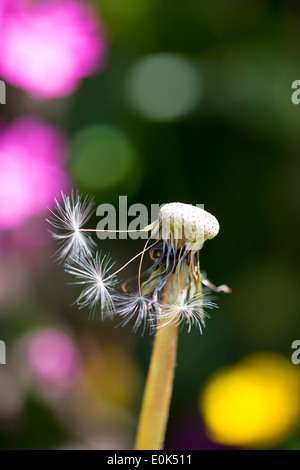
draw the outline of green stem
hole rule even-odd
[[[164,326],[165,321],[162,315],[160,321],[154,343],[148,375],[144,393],[143,401],[135,446],[135,450],[160,450],[163,448],[167,424],[172,393],[177,347],[178,333],[178,325],[174,322]],[[175,274],[170,276],[165,286],[162,301],[162,310],[165,305],[174,303],[185,285],[188,272],[187,267],[183,267],[179,281]]]

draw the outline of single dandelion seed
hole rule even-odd
[[[80,195],[72,192],[70,196],[67,196],[62,193],[62,198],[63,204],[60,204],[55,198],[56,206],[56,210],[54,211],[50,210],[52,216],[48,219],[46,219],[59,233],[51,232],[53,237],[59,241],[60,246],[56,253],[57,259],[61,261],[65,259],[74,258],[78,258],[91,255],[96,245],[91,236],[82,231],[82,229],[85,224],[91,217],[94,206],[93,199],[88,196],[84,198]]]
[[[153,315],[153,306],[151,300],[145,296],[141,296],[134,293],[129,293],[131,294],[117,296],[115,301],[116,309],[116,314],[122,318],[121,325],[123,326],[127,325],[133,318],[135,321],[132,331],[136,332],[140,328],[142,328],[142,334],[144,334],[149,318],[151,319]]]
[[[105,255],[101,258],[101,255],[97,252],[95,257],[88,255],[81,259],[77,258],[70,259],[65,265],[65,271],[79,279],[73,283],[85,286],[84,289],[77,299],[76,302],[79,308],[90,307],[94,313],[97,304],[100,304],[102,319],[113,316],[115,312],[113,297],[113,290],[118,281],[115,275],[111,276],[105,280],[113,265],[109,256]]]
[[[209,314],[204,310],[207,308],[217,308],[216,304],[210,301],[204,299],[204,294],[198,294],[188,299],[185,291],[183,294],[177,298],[173,304],[167,304],[161,314],[163,320],[161,323],[161,327],[165,327],[171,323],[175,323],[177,325],[186,324],[188,328],[188,332],[190,332],[193,326],[197,327],[202,334],[202,327],[205,327],[205,317],[210,318]]]

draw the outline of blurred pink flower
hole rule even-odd
[[[76,380],[80,369],[79,352],[75,343],[70,336],[56,328],[48,328],[40,330],[33,334],[29,340],[27,351],[27,359],[30,370],[34,377],[41,386],[50,386],[61,390],[65,390],[72,386]]]
[[[13,85],[22,88],[36,98],[52,98],[67,95],[75,91],[78,87],[82,78],[99,70],[105,63],[107,48],[102,29],[96,13],[90,3],[80,0],[15,0],[8,2],[4,0],[2,15],[0,51],[0,74],[4,80]]]
[[[22,117],[0,130],[0,229],[9,229],[18,226],[31,216],[43,214],[48,207],[52,207],[54,203],[54,197],[60,198],[61,191],[66,191],[69,187],[69,177],[63,167],[66,159],[67,151],[66,140],[59,130],[35,118],[29,117]]]

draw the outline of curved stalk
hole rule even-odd
[[[164,319],[162,315],[159,324],[154,342],[150,365],[146,384],[144,394],[137,435],[135,446],[135,450],[160,450],[163,448],[172,392],[177,349],[178,331],[178,326],[175,322],[164,326]],[[181,272],[180,279],[174,274],[170,277],[165,285],[162,302],[162,310],[164,305],[174,303],[185,285],[188,272],[187,265]]]

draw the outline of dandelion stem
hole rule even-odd
[[[177,349],[178,331],[178,324],[174,322],[164,325],[165,320],[162,314],[154,342],[152,354],[143,400],[135,446],[135,450],[160,450],[163,448],[171,398],[172,394],[174,374]],[[188,274],[188,267],[185,265],[180,274],[180,278],[175,274],[170,276],[164,288],[162,303],[162,310],[165,305],[174,303],[181,293]]]

